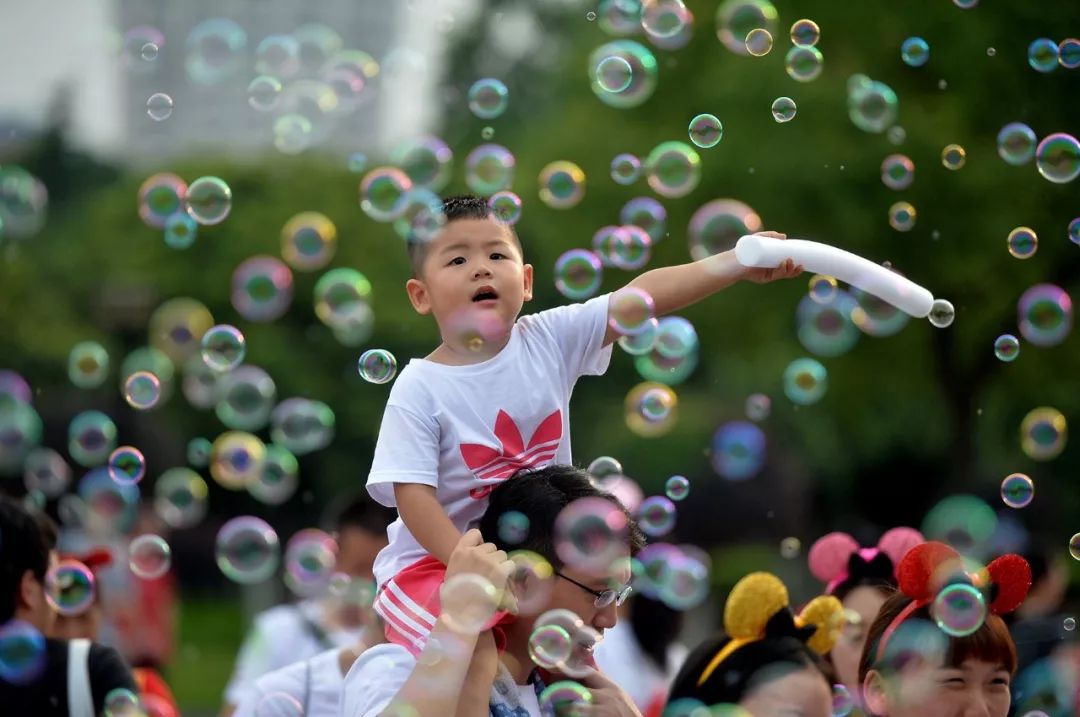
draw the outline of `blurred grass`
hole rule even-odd
[[[225,686],[231,674],[235,658],[242,640],[246,623],[239,603],[232,599],[200,597],[183,600],[180,604],[177,632],[179,639],[178,648],[166,676],[182,712],[187,717],[216,714],[221,705]]]

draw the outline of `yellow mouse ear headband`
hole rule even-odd
[[[820,596],[812,600],[796,617],[790,609],[788,592],[782,581],[772,573],[756,572],[746,576],[737,583],[728,597],[724,613],[724,628],[730,639],[707,664],[697,681],[699,687],[705,683],[725,659],[741,647],[767,638],[794,637],[807,644],[810,649],[822,655],[830,651],[836,642],[843,624],[843,606],[834,596]]]

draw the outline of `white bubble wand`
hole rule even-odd
[[[735,257],[742,266],[754,268],[775,268],[788,258],[812,272],[832,277],[870,293],[916,318],[928,317],[935,303],[934,296],[927,289],[884,267],[860,256],[833,246],[805,240],[793,239],[784,240],[758,235],[747,235],[740,238],[735,247]]]

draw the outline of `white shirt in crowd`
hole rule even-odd
[[[275,670],[312,657],[329,649],[351,646],[359,640],[363,628],[326,630],[322,625],[322,603],[317,599],[309,599],[296,604],[276,606],[257,615],[238,655],[233,674],[225,690],[225,702],[235,706],[243,700],[257,678]]]
[[[257,678],[237,707],[233,717],[336,717],[340,714],[343,679],[339,664],[340,647],[323,652],[309,659],[291,664]],[[297,713],[297,705],[303,711]]]
[[[393,483],[419,483],[435,487],[437,497],[455,526],[464,533],[484,513],[491,488],[522,469],[556,463],[571,464],[568,405],[575,382],[583,375],[600,375],[607,370],[612,348],[603,346],[610,297],[606,294],[583,303],[567,305],[518,318],[507,344],[495,357],[473,365],[453,366],[413,358],[397,377],[387,401],[367,485],[370,495],[383,505],[395,507]],[[389,545],[379,553],[373,568],[379,586],[404,568],[427,555],[399,517],[388,529]]]
[[[598,666],[607,676],[627,693],[643,713],[659,699],[665,698],[672,682],[688,655],[688,649],[680,643],[674,643],[668,647],[666,670],[660,670],[651,658],[644,653],[635,637],[630,620],[621,620],[612,628],[604,631],[604,639],[595,647],[594,656]]]
[[[364,652],[354,663],[345,678],[342,699],[340,717],[375,717],[388,707],[393,698],[400,690],[416,666],[416,659],[402,646],[390,643],[385,643],[373,647]],[[535,687],[528,685],[517,685],[520,702],[531,717],[542,717]]]

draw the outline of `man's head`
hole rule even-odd
[[[545,609],[564,608],[576,613],[587,624],[599,631],[613,627],[617,620],[617,606],[614,601],[601,606],[596,593],[624,588],[630,578],[628,560],[618,560],[600,571],[564,563],[556,550],[555,520],[570,503],[583,498],[600,498],[611,502],[625,518],[627,525],[624,557],[630,558],[645,545],[644,537],[636,523],[617,499],[594,485],[586,472],[572,466],[554,465],[544,468],[520,473],[501,483],[491,492],[488,506],[478,526],[485,539],[506,551],[525,550],[538,554],[550,562],[556,573],[549,603]],[[508,535],[509,531],[500,529],[500,518],[512,512],[522,515],[527,528],[515,535]],[[531,631],[531,619],[517,623],[526,639]]]
[[[335,536],[338,544],[337,570],[350,576],[371,579],[374,560],[378,552],[387,545],[387,527],[396,517],[396,512],[362,496],[357,496],[348,501],[337,514],[334,523]]]
[[[405,284],[410,300],[416,312],[433,315],[445,335],[448,328],[458,323],[469,325],[494,317],[503,326],[510,326],[520,313],[523,303],[532,298],[533,268],[524,262],[521,244],[511,226],[497,219],[484,199],[472,196],[447,198],[442,205],[447,224],[429,241],[409,240],[408,247],[414,277]]]
[[[52,554],[56,540],[56,531],[46,517],[33,515],[12,499],[0,495],[0,626],[15,617],[29,623],[44,633],[51,627],[53,613],[45,598],[44,579],[53,558]]]

